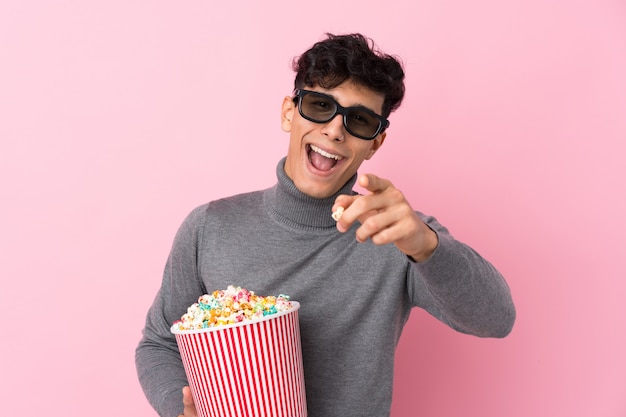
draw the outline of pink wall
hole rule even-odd
[[[404,106],[393,117],[386,144],[366,169],[391,179],[420,210],[431,213],[500,268],[509,281],[519,311],[514,333],[504,340],[482,340],[456,333],[416,310],[399,345],[393,415],[439,417],[626,416],[625,197],[626,75],[626,4],[617,0],[477,0],[429,0],[389,2],[361,1],[275,2],[201,2],[115,1],[3,2],[0,6],[0,252],[0,313],[6,323],[0,351],[1,415],[42,416],[153,416],[136,380],[133,357],[146,310],[156,290],[174,232],[189,209],[211,199],[273,184],[275,162],[286,152],[287,138],[278,125],[280,102],[291,90],[290,59],[328,32],[364,31],[387,51],[402,56],[406,65],[408,92]]]

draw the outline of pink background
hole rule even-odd
[[[512,334],[504,340],[483,340],[456,333],[416,310],[399,345],[393,416],[457,417],[626,416],[626,274],[624,242],[626,220],[624,150],[626,131],[626,3],[615,0],[478,0],[261,2],[69,1],[4,1],[0,7],[0,277],[0,312],[5,328],[0,347],[1,414],[27,416],[154,416],[135,378],[134,353],[146,311],[156,291],[173,236],[184,216],[195,206],[215,198],[273,185],[275,164],[286,152],[288,139],[279,126],[280,103],[293,87],[290,60],[328,32],[366,32],[386,51],[401,56],[406,64],[408,93],[403,107],[393,116],[385,147],[362,169],[389,178],[404,191],[415,208],[435,215],[460,239],[469,243],[501,269],[512,288],[519,316]]]

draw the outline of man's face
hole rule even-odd
[[[282,129],[290,134],[290,142],[284,170],[301,192],[316,198],[323,198],[333,195],[355,174],[363,161],[372,157],[384,141],[386,133],[381,133],[372,140],[364,140],[353,136],[347,132],[343,124],[343,115],[337,115],[327,123],[316,123],[303,118],[299,113],[292,97],[285,97],[282,108]],[[317,86],[305,88],[332,96],[343,107],[359,106],[365,107],[381,115],[384,100],[383,96],[349,81],[346,81],[337,87],[329,90]]]

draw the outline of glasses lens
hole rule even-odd
[[[349,109],[345,117],[347,130],[352,134],[358,137],[362,137],[369,138],[374,137],[377,133],[379,128],[380,122],[374,115],[366,111],[358,109]]]
[[[301,110],[303,115],[318,123],[323,123],[329,121],[335,116],[337,108],[336,103],[331,98],[316,94],[309,93],[301,97]]]

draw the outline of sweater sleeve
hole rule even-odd
[[[197,301],[198,297],[206,291],[199,277],[197,269],[197,252],[203,215],[205,208],[199,207],[187,217],[177,232],[170,254],[167,260],[161,286],[147,314],[143,335],[136,349],[135,356],[137,370],[140,383],[149,402],[161,417],[175,417],[182,413],[182,387],[188,384],[175,338],[170,331],[171,325],[185,313],[188,306]]]
[[[461,332],[482,337],[504,337],[509,334],[515,321],[516,313],[508,284],[498,270],[474,250],[465,244],[456,240],[435,218],[419,214],[423,220],[438,235],[438,246],[430,258],[420,263],[412,262],[409,269],[408,286],[409,294],[415,305],[423,308],[431,314],[451,327]]]

